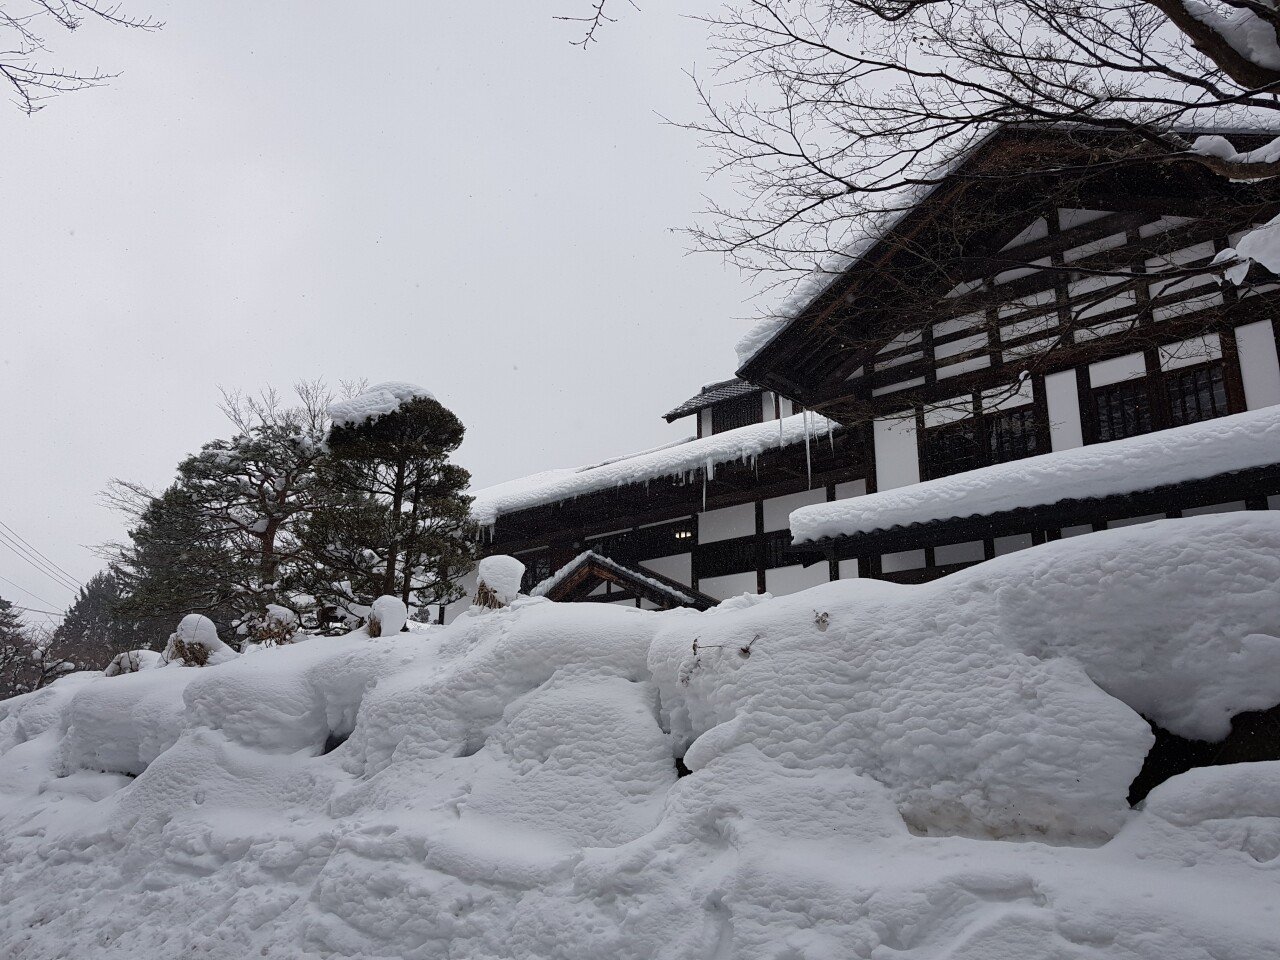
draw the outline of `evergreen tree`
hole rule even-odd
[[[88,668],[103,669],[116,654],[143,645],[144,631],[140,624],[125,619],[121,613],[122,598],[118,577],[106,570],[95,575],[82,587],[59,627],[54,631],[53,641],[62,656]]]
[[[207,520],[196,493],[189,486],[176,482],[158,496],[151,497],[138,512],[137,524],[129,531],[129,543],[117,546],[111,556],[111,568],[118,581],[121,597],[117,609],[121,618],[138,624],[140,646],[158,649],[163,646],[177,621],[183,616],[194,611],[208,616],[225,631],[237,617],[230,601],[234,592],[226,545]]]
[[[324,513],[359,506],[358,535],[334,539],[350,553],[363,537],[362,576],[368,584],[360,598],[366,604],[379,594],[397,595],[406,603],[422,606],[448,603],[463,595],[459,581],[476,557],[469,513],[471,499],[464,492],[469,482],[469,472],[448,460],[461,443],[466,430],[456,416],[431,396],[418,395],[399,403],[395,410],[354,423],[334,424],[329,433],[328,485],[338,493],[332,505],[325,504]],[[333,532],[341,523],[336,517],[315,517],[312,527]]]

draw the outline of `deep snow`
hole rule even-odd
[[[1222,736],[1231,714],[1280,702],[1280,515],[1252,512],[1155,523],[1042,546],[916,588],[853,579],[774,599],[741,596],[703,614],[521,599],[502,611],[470,610],[449,626],[387,637],[315,638],[204,668],[162,667],[109,678],[79,673],[0,707],[0,957],[112,957],[699,958],[934,960],[1120,958],[1263,960],[1280,951],[1280,762],[1200,769],[1163,783],[1133,812],[1124,797],[1153,739],[1138,710],[1186,736]],[[675,756],[693,772],[678,779]]]

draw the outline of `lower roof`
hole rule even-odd
[[[1227,474],[1280,465],[1280,404],[1257,410],[1129,438],[1035,456],[865,496],[803,507],[790,514],[793,543],[818,543],[974,517],[988,517],[1071,502],[1137,494],[1177,484],[1204,481]]]
[[[804,442],[809,436],[825,436],[837,426],[834,422],[814,413],[802,413],[778,420],[767,421],[684,441],[588,467],[547,471],[480,490],[474,494],[471,510],[472,519],[480,525],[493,525],[501,515],[598,492],[672,476],[692,476],[701,471],[713,477],[717,466],[730,462],[752,460],[768,450]]]

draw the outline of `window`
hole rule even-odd
[[[1098,442],[1104,442],[1147,433],[1153,429],[1150,402],[1146,378],[1138,378],[1098,388],[1093,391],[1094,413],[1096,420]]]
[[[520,555],[515,558],[525,565],[525,571],[522,578],[521,591],[527,593],[536,585],[552,575],[550,550],[543,550],[533,554]]]
[[[687,519],[672,523],[616,533],[600,539],[587,541],[591,550],[624,564],[689,552],[693,542],[693,520]]]
[[[1010,410],[997,412],[927,429],[925,435],[925,470],[928,479],[952,475],[992,464],[1005,462],[1035,455],[1040,451],[1034,407],[1029,404]]]
[[[967,471],[984,465],[979,439],[979,419],[971,417],[960,421],[927,429],[925,435],[925,469],[928,480]]]
[[[761,396],[758,392],[747,396],[716,404],[712,408],[712,433],[718,433],[744,426],[762,422],[763,418],[763,408]]]
[[[1230,414],[1224,367],[1220,361],[1165,372],[1163,376],[1163,393],[1145,376],[1092,390],[1093,412],[1096,419],[1096,442],[1104,442],[1147,433],[1157,429],[1180,426]]]
[[[1170,407],[1170,421],[1174,426],[1198,422],[1226,415],[1228,408],[1224,368],[1220,362],[1204,366],[1176,371],[1166,374],[1165,381]]]
[[[1026,405],[1014,409],[987,416],[987,437],[991,463],[1001,463],[1036,455],[1040,450],[1038,444],[1038,430],[1032,405]]]
[[[757,539],[752,536],[721,541],[699,546],[694,555],[695,574],[700,579],[750,571],[755,571],[757,564]]]

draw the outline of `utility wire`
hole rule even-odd
[[[51,560],[19,534],[10,526],[0,519],[0,526],[27,547],[39,557],[69,580],[79,586],[83,586],[78,579],[63,568]]]
[[[50,606],[55,606],[57,605],[37,595],[23,587],[19,584],[0,575],[0,580],[14,587],[38,601],[46,604]]]
[[[66,585],[77,587],[81,586],[78,580],[64,571],[5,524],[0,520],[0,539],[7,542],[36,563],[45,571]]]
[[[44,610],[15,605],[11,605],[11,609],[17,610],[25,612],[36,613],[61,618],[65,618],[65,614]]]
[[[0,543],[20,558],[54,582],[73,593],[77,592],[78,587],[73,585],[32,558],[28,553],[12,544],[4,533],[0,530]]]

